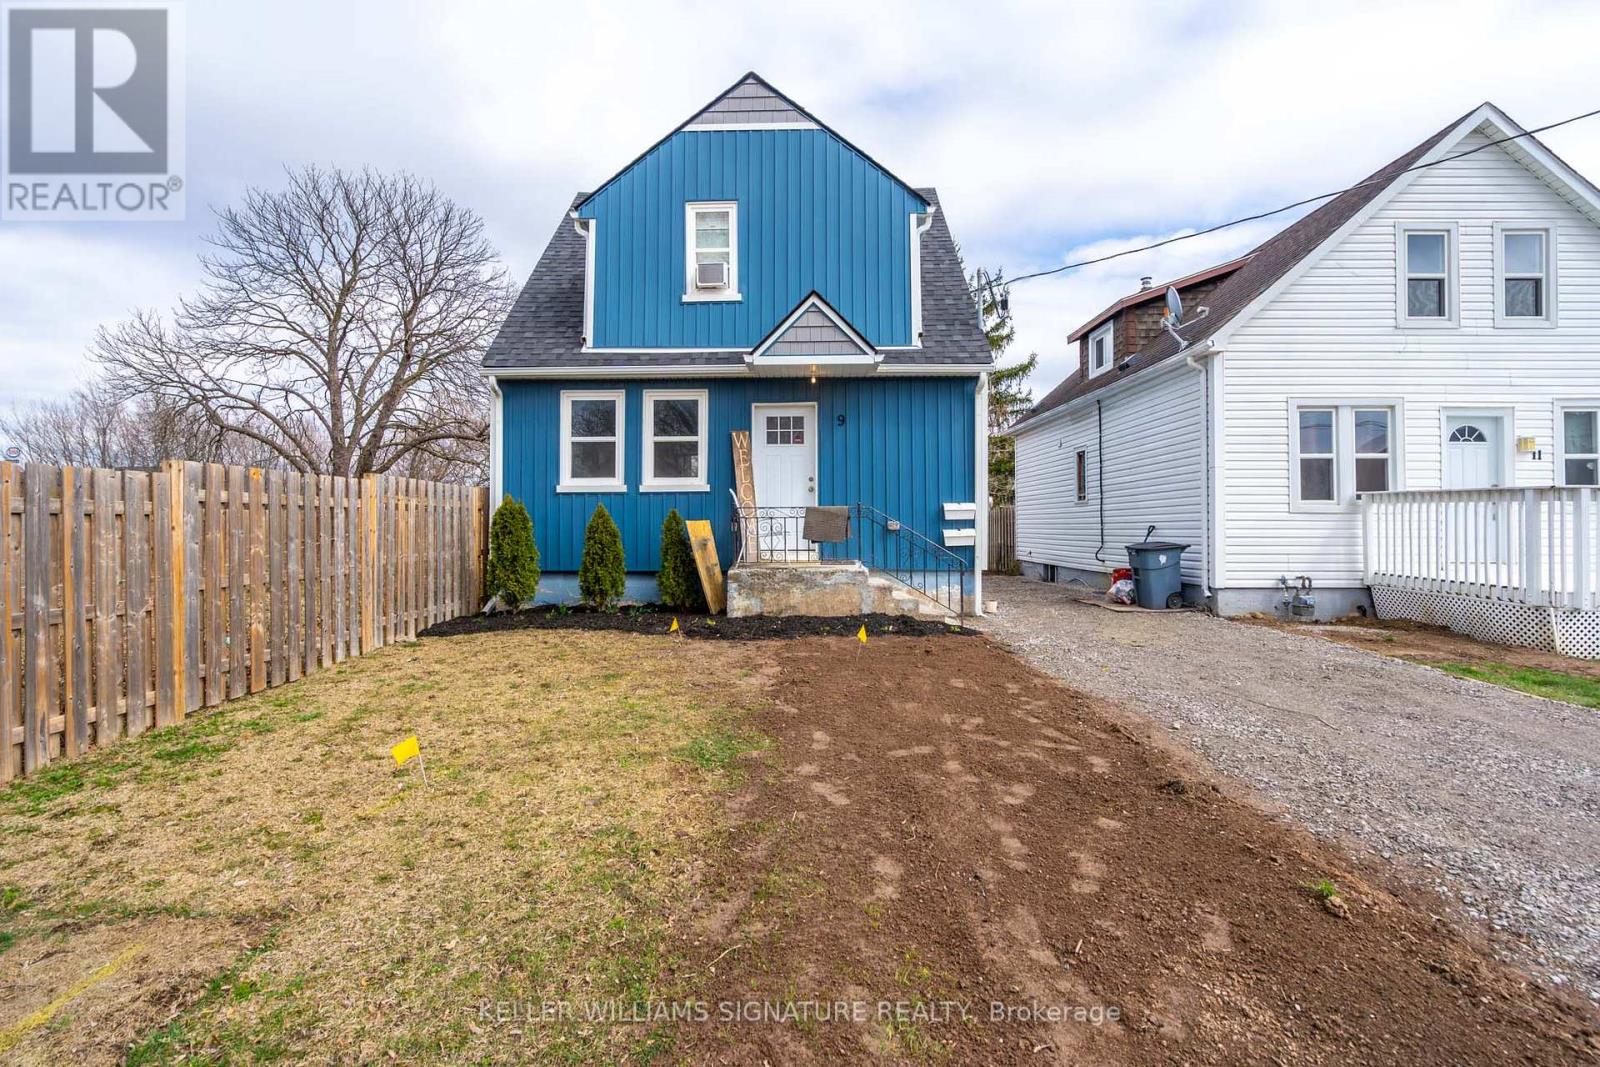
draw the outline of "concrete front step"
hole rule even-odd
[[[755,615],[799,616],[849,616],[869,613],[914,616],[927,619],[955,620],[956,616],[938,602],[890,578],[872,573],[861,563],[765,564],[736,566],[727,574],[728,612],[730,618]]]

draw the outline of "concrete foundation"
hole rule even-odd
[[[1234,588],[1213,590],[1213,610],[1221,616],[1234,616],[1256,614],[1287,618],[1288,614],[1283,605],[1283,591],[1278,588]],[[1374,609],[1371,597],[1366,587],[1315,587],[1312,592],[1316,599],[1315,621],[1333,621],[1355,613],[1372,614]]]
[[[896,614],[935,618],[954,617],[936,602],[885,577],[875,576],[860,562],[789,565],[741,565],[727,573],[727,613],[731,618],[760,615],[781,616],[842,617],[866,614]]]
[[[1023,562],[1021,566],[1023,577],[1032,580],[1084,586],[1097,591],[1104,591],[1110,587],[1110,570],[1103,572],[1068,566]],[[1201,586],[1195,583],[1185,582],[1182,586],[1182,592],[1186,605],[1205,607],[1207,603]]]

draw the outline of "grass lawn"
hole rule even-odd
[[[1497,662],[1462,663],[1458,662],[1435,662],[1430,664],[1457,676],[1491,683],[1547,698],[1600,710],[1600,679],[1535,667],[1519,666]]]
[[[540,1001],[671,998],[675,937],[699,868],[724,834],[724,788],[737,777],[736,760],[761,742],[740,727],[742,713],[759,696],[761,679],[711,643],[599,633],[489,634],[397,646],[13,784],[0,797],[0,1059],[7,1062],[468,1061],[614,1062],[650,1058],[673,1036],[670,1028],[593,1026],[578,1018],[528,1021],[527,1006]],[[390,761],[388,746],[417,732],[430,782]]]

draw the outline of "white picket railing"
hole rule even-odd
[[[1595,492],[1592,486],[1466,490],[1421,490],[1363,494],[1364,562],[1367,585],[1464,595],[1506,603],[1588,610],[1597,606],[1597,564],[1600,560]]]

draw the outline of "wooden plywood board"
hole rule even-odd
[[[690,542],[708,607],[713,614],[721,614],[726,608],[726,593],[722,571],[710,522],[705,520],[689,520],[686,524]]]

